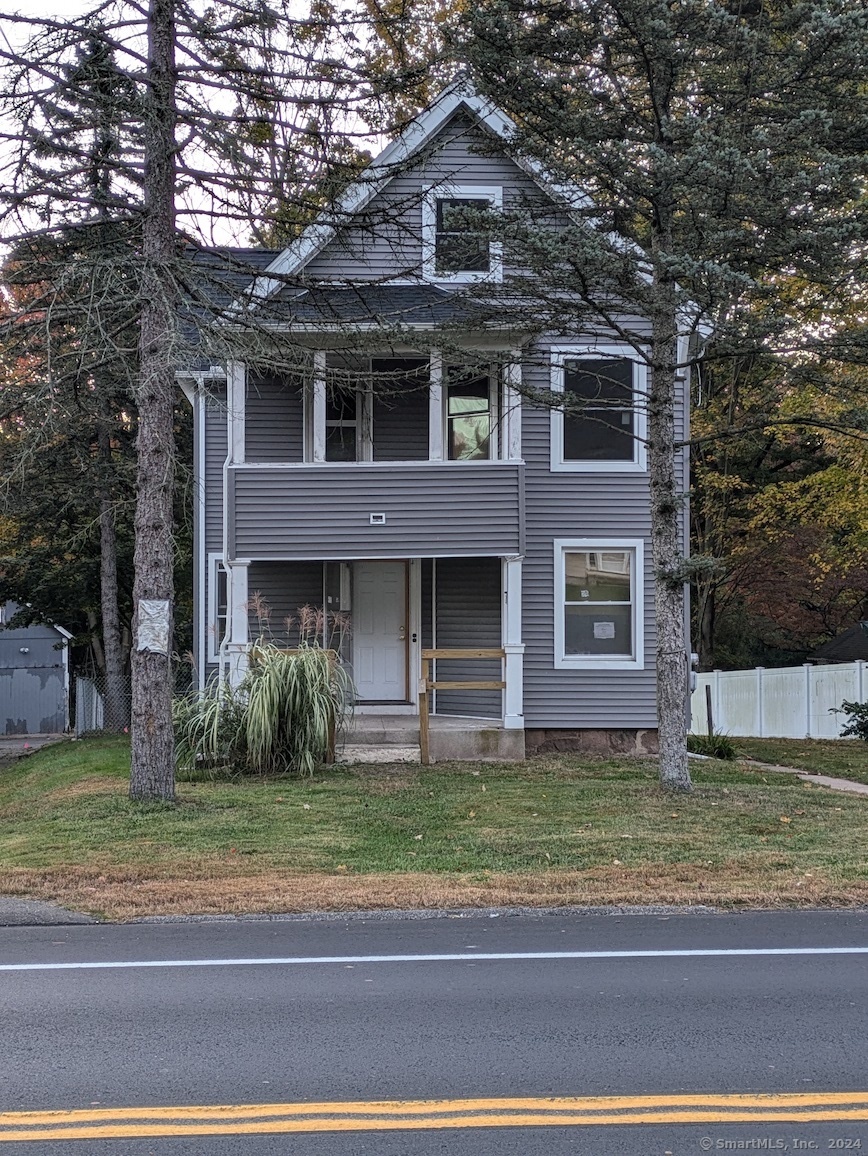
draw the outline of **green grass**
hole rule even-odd
[[[94,910],[120,914],[196,908],[194,881],[211,886],[207,909],[279,909],[287,900],[252,898],[257,889],[290,878],[297,880],[292,907],[302,906],[303,878],[317,876],[317,905],[329,900],[322,877],[363,877],[381,895],[391,879],[443,877],[445,887],[510,880],[508,894],[540,903],[539,888],[579,879],[594,901],[702,901],[767,903],[804,900],[851,902],[868,898],[868,861],[863,850],[867,802],[807,786],[797,779],[710,761],[693,767],[696,790],[689,796],[673,796],[659,789],[653,762],[638,759],[538,758],[523,764],[450,764],[429,768],[331,768],[308,779],[246,780],[179,784],[178,806],[132,804],[127,798],[128,750],[121,740],[101,738],[53,747],[0,771],[0,869],[21,893],[59,896]]]
[[[777,764],[848,779],[868,784],[868,743],[855,739],[847,740],[769,739],[739,738],[734,740],[739,757],[756,759],[763,762]]]

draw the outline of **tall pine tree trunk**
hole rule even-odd
[[[100,416],[99,442],[100,464],[104,474],[101,486],[99,521],[100,529],[100,592],[103,647],[104,651],[105,692],[104,729],[121,732],[129,723],[129,713],[125,685],[118,592],[117,565],[117,539],[110,482],[112,463],[111,437],[107,423],[109,417],[104,406]]]
[[[686,706],[688,690],[688,670],[684,600],[682,526],[683,497],[676,473],[677,456],[675,423],[677,390],[677,312],[674,287],[658,258],[655,271],[656,292],[652,318],[652,352],[648,404],[648,457],[651,503],[651,531],[655,586],[657,641],[656,660],[660,782],[675,790],[691,790],[686,743]]]
[[[173,532],[175,349],[176,297],[174,273],[175,97],[175,35],[172,0],[151,0],[148,21],[148,83],[144,145],[144,204],[139,352],[140,356],[137,496],[135,546],[132,740],[130,795],[133,799],[173,800],[175,792],[173,738],[171,716],[172,683],[170,666],[173,599]],[[149,601],[158,626],[165,624],[165,636],[144,631],[143,599]]]

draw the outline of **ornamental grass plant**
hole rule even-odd
[[[287,619],[287,633],[294,624],[299,634],[297,645],[289,649],[263,634],[250,649],[247,674],[235,690],[224,681],[212,684],[199,694],[175,698],[173,709],[178,775],[188,779],[223,777],[243,773],[265,775],[295,774],[308,776],[327,761],[353,701],[353,685],[335,650],[321,646],[320,612],[312,607],[302,607],[297,621]],[[347,634],[347,623],[339,624],[340,632]]]
[[[335,733],[344,721],[351,698],[351,680],[333,652],[302,639],[298,647],[288,652],[271,643],[260,641],[251,649],[249,669],[238,693],[243,699],[243,732],[246,770],[253,773],[311,775],[326,759],[333,746]]]

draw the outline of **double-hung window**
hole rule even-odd
[[[551,428],[551,469],[560,471],[629,472],[645,470],[645,416],[646,376],[645,367],[630,346],[606,345],[587,349],[559,347],[551,351],[551,391],[563,395],[563,404],[552,409]]]
[[[502,207],[502,191],[501,187],[468,185],[464,186],[445,186],[434,190],[423,200],[422,213],[423,273],[426,279],[441,282],[501,281],[502,277],[502,244],[492,236],[491,223],[484,219],[485,214]]]
[[[325,404],[325,460],[331,462],[351,462],[359,459],[359,403],[360,399],[357,390],[334,390],[327,392]]]
[[[445,396],[446,412],[447,456],[449,460],[465,461],[488,460],[496,456],[494,411],[496,404],[496,392],[491,375],[451,367],[447,370]]]
[[[627,669],[643,667],[644,649],[642,622],[643,567],[643,544],[641,540],[624,540],[616,541],[579,539],[555,541],[555,666],[565,668]]]
[[[226,634],[228,623],[228,577],[224,563],[218,555],[210,554],[208,580],[209,590],[207,656],[210,663],[218,660],[220,648]]]

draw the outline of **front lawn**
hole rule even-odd
[[[868,743],[858,739],[836,740],[738,738],[734,740],[739,757],[755,759],[760,761],[848,779],[868,784]]]
[[[162,914],[499,905],[698,903],[753,906],[868,903],[868,863],[864,841],[868,801],[836,794],[787,776],[711,761],[692,766],[697,789],[690,796],[675,797],[659,790],[654,762],[634,758],[598,759],[566,755],[533,759],[524,764],[451,764],[434,767],[331,768],[307,780],[180,783],[178,806],[132,804],[127,798],[128,749],[122,740],[101,738],[51,747],[0,771],[0,892],[50,899],[112,918]]]

